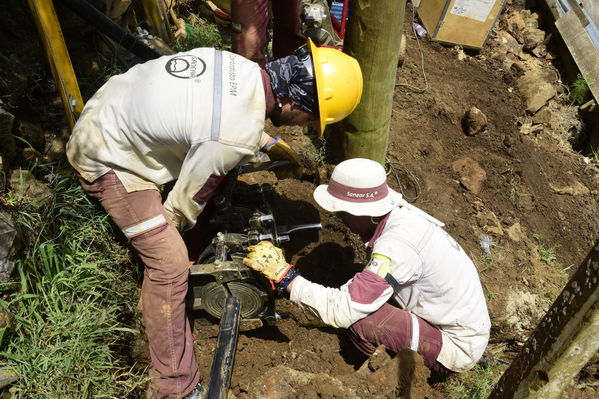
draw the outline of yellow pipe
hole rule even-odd
[[[54,79],[59,89],[65,111],[70,129],[72,130],[78,117],[82,111],[84,105],[76,78],[53,5],[52,0],[27,0],[35,21],[53,73]]]

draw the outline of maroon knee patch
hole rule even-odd
[[[410,349],[412,341],[412,316],[408,312],[385,303],[380,309],[352,325],[349,329],[350,339],[359,350],[369,356],[380,344],[384,345],[390,353],[395,354],[404,349]],[[438,329],[419,317],[415,317],[418,321],[419,341],[417,352],[423,356],[425,365],[429,368],[434,368],[438,356],[442,346],[442,334]]]

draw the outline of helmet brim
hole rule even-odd
[[[307,40],[309,49],[312,59],[312,63],[314,70],[314,76],[317,96],[316,101],[318,105],[319,116],[316,128],[318,132],[320,138],[322,138],[326,124],[326,110],[323,109],[323,102],[319,99],[324,98],[324,94],[321,87],[318,82],[322,82],[323,74],[322,65],[317,47],[309,37]]]
[[[390,212],[392,209],[400,204],[402,198],[401,194],[390,188],[387,196],[381,200],[370,202],[353,202],[342,200],[331,195],[328,191],[328,185],[320,185],[314,191],[313,196],[318,205],[330,212],[346,212],[356,216],[382,216]]]

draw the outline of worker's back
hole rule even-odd
[[[191,145],[211,140],[255,150],[264,125],[265,113],[265,98],[260,69],[257,64],[232,53],[217,51],[211,48],[201,48],[170,56],[166,56],[135,66],[125,73],[111,78],[89,101],[76,125],[67,147],[67,153],[71,162],[86,180],[91,181],[112,169],[133,174],[158,185],[175,179]]]
[[[438,360],[447,367],[458,372],[471,367],[482,355],[488,341],[490,326],[490,320],[483,291],[476,268],[468,256],[455,240],[440,227],[425,218],[420,211],[406,207],[394,208],[386,223],[382,234],[374,245],[373,252],[387,256],[392,260],[391,273],[400,285],[396,293],[395,298],[402,308],[426,320],[441,330],[444,336],[443,347]]]

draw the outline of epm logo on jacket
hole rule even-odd
[[[168,60],[165,65],[166,71],[173,77],[184,79],[193,79],[202,75],[206,69],[206,63],[201,59],[193,55],[178,55]]]

